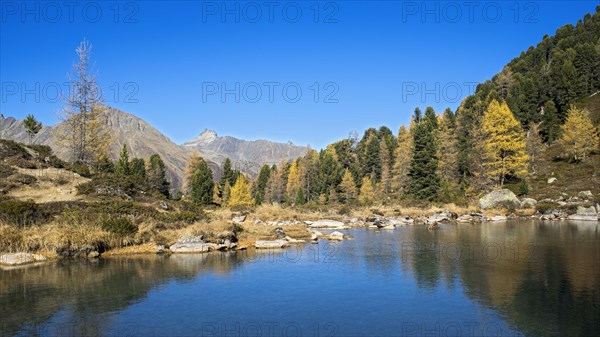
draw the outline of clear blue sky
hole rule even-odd
[[[205,128],[244,139],[265,139],[287,141],[319,148],[356,130],[361,134],[368,127],[386,125],[395,132],[399,126],[408,122],[414,108],[431,105],[439,112],[449,105],[453,110],[471,89],[470,84],[491,78],[507,62],[564,24],[575,23],[588,12],[594,13],[597,1],[415,2],[227,2],[224,9],[222,1],[140,2],[22,2],[1,0],[0,8],[0,113],[19,118],[31,112],[46,124],[55,124],[62,104],[57,98],[57,86],[66,81],[66,75],[75,59],[74,49],[84,37],[94,45],[93,57],[107,104],[142,117],[178,143],[193,139]],[[222,98],[222,89],[229,90]]]

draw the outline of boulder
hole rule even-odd
[[[228,240],[230,243],[234,243],[238,242],[238,238],[236,236],[234,232],[230,231],[223,231],[217,235],[218,240],[219,238],[219,243],[226,243]]]
[[[318,235],[315,233],[311,233],[311,239],[310,237],[311,242],[316,243],[318,242]]]
[[[285,240],[288,241],[290,243],[303,243],[306,241],[299,239],[295,239],[291,237],[287,236],[286,235]]]
[[[340,232],[336,231],[334,231],[328,235],[328,238],[329,240],[340,241],[344,240],[344,234]]]
[[[579,206],[578,205],[576,214],[579,215],[592,215],[597,214],[597,211],[594,206],[587,207],[581,206]]]
[[[29,253],[13,253],[11,254],[6,254],[0,255],[0,265],[15,266],[45,261],[48,259],[41,255]]]
[[[593,199],[593,195],[591,191],[587,190],[589,191],[583,191],[579,192],[578,196],[585,199]]]
[[[520,206],[523,208],[532,208],[536,206],[537,204],[537,200],[530,198],[522,198]]]
[[[170,246],[170,250],[174,253],[199,253],[208,252],[211,248],[215,248],[208,244],[203,241],[203,235],[197,236],[189,235],[185,235],[178,240],[175,244]]]
[[[469,223],[473,221],[473,218],[469,215],[465,215],[467,214],[463,215],[462,215],[457,218],[456,221],[460,223]]]
[[[516,195],[511,191],[507,189],[498,189],[500,190],[495,190],[483,196],[479,201],[480,207],[483,209],[488,209],[496,207],[509,205],[511,204],[516,207],[520,205],[520,202]]]
[[[283,248],[289,245],[288,241],[284,240],[257,240],[255,243],[255,248],[260,249],[266,249]]]
[[[426,223],[429,224],[436,223],[447,222],[451,220],[451,219],[447,214],[443,213],[437,213],[439,214],[435,214],[425,220]]]
[[[286,237],[286,235],[283,229],[284,228],[279,227],[275,229],[275,238],[278,240],[284,240]]]
[[[505,216],[494,216],[487,219],[490,221],[495,221],[493,222],[500,221],[506,221],[508,218]]]
[[[344,225],[344,223],[340,221],[334,220],[322,219],[316,221],[309,225],[312,228],[326,228],[343,229],[347,229],[348,227]]]

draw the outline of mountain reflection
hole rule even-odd
[[[159,286],[173,281],[180,282],[191,280],[203,273],[226,274],[242,262],[244,255],[232,253],[216,253],[214,254],[154,256],[138,256],[127,258],[114,258],[80,262],[67,261],[10,270],[0,270],[0,299],[1,335],[11,336],[21,331],[28,335],[86,335],[107,334],[108,328],[102,327],[110,324],[104,314],[114,312],[134,304],[146,297],[149,291]],[[38,330],[41,324],[47,325],[57,313],[73,316],[68,318],[62,317],[59,322],[83,322],[72,326],[61,324]],[[122,330],[118,335],[131,335]],[[127,325],[121,329],[128,329]]]

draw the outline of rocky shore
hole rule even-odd
[[[107,251],[86,247],[78,249],[58,249],[54,256],[29,253],[25,252],[0,254],[0,267],[13,267],[43,262],[57,258],[82,258],[95,259],[101,256],[126,255],[143,253],[162,254],[177,254],[206,253],[216,251],[230,251],[251,249],[281,249],[291,245],[309,243],[318,244],[319,240],[342,241],[350,238],[342,231],[354,228],[364,228],[376,230],[393,230],[398,227],[407,226],[427,226],[427,230],[437,230],[441,224],[464,223],[474,224],[483,222],[506,221],[514,219],[537,219],[543,221],[561,221],[565,220],[588,221],[600,222],[600,205],[592,202],[594,196],[588,191],[584,191],[573,197],[562,195],[556,199],[546,199],[538,201],[530,198],[519,199],[511,191],[504,189],[488,193],[479,200],[480,211],[460,214],[446,210],[430,214],[422,214],[415,216],[385,216],[381,214],[372,214],[361,218],[357,217],[343,216],[338,220],[329,218],[310,220],[275,220],[263,221],[257,218],[251,220],[252,225],[261,226],[273,229],[268,229],[270,239],[258,238],[252,239],[248,245],[240,245],[238,235],[232,231],[224,231],[213,237],[207,238],[202,235],[187,234],[177,239],[176,243],[169,245],[145,244]],[[245,215],[232,217],[229,222],[236,225],[243,226],[249,221]],[[307,231],[303,234],[292,237],[286,233],[286,229],[299,226]],[[529,209],[533,211],[529,216],[514,210]],[[506,215],[497,215],[499,209],[504,209]],[[547,206],[543,209],[539,208],[540,203]],[[537,206],[537,211],[532,210]]]

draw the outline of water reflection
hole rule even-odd
[[[194,255],[145,256],[78,262],[60,262],[27,268],[0,271],[0,311],[2,335],[149,335],[181,334],[199,335],[205,327],[218,328],[236,318],[245,326],[252,326],[253,322],[299,324],[307,335],[315,327],[329,326],[338,335],[396,335],[417,336],[432,332],[437,335],[456,334],[459,325],[458,334],[494,333],[463,327],[469,324],[502,328],[501,336],[528,335],[545,336],[600,335],[600,235],[597,223],[546,223],[521,221],[475,225],[445,225],[438,231],[429,231],[422,226],[400,228],[394,231],[351,230],[355,239],[336,244],[306,245],[284,250],[251,251]]]
[[[421,287],[436,288],[441,281],[450,286],[452,279],[459,278],[468,297],[498,311],[511,325],[527,335],[544,336],[600,335],[600,235],[597,223],[544,223],[528,221],[501,224],[465,225],[446,226],[433,233],[421,228],[414,228],[408,244],[410,249],[402,251],[414,273],[417,284]],[[404,239],[402,243],[406,248],[408,242]]]

